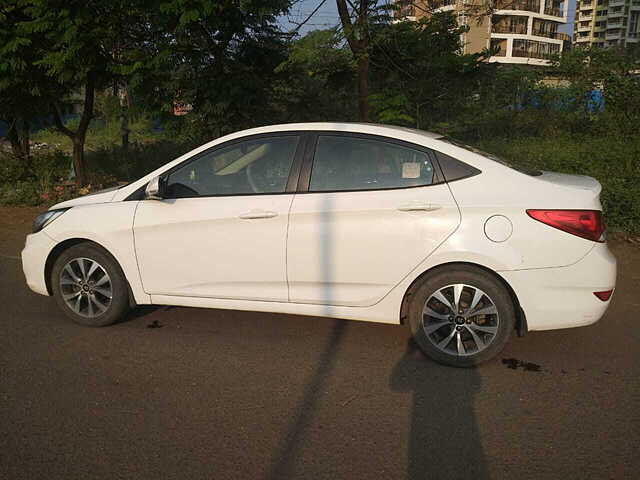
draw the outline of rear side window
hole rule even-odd
[[[440,152],[435,152],[437,157],[445,179],[448,182],[473,176],[482,172],[480,170],[454,158]]]
[[[328,191],[349,191],[399,188],[429,185],[434,183],[435,172],[432,161],[424,152],[384,141],[355,137],[321,135],[318,139],[311,175],[309,190],[317,192]]]

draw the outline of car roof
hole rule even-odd
[[[238,136],[243,136],[261,133],[270,133],[282,131],[304,130],[313,131],[334,131],[341,132],[362,133],[395,137],[401,137],[404,135],[418,135],[430,139],[435,139],[442,138],[442,135],[421,130],[397,126],[371,123],[343,122],[307,122],[303,123],[294,123],[270,125],[237,132]]]

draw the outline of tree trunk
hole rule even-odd
[[[369,0],[361,0],[355,4],[347,0],[336,0],[337,9],[348,45],[357,61],[358,85],[358,100],[359,120],[363,122],[369,122],[369,104],[368,100],[369,90],[368,78],[369,74],[369,55],[368,14]],[[357,15],[355,21],[352,22],[347,3],[351,5]]]
[[[368,54],[359,55],[358,62],[358,95],[359,117],[359,121],[364,122],[369,122],[369,86],[368,82],[369,72],[369,58]]]
[[[11,143],[13,156],[14,155],[18,157],[23,157],[22,147],[22,143],[20,140],[17,127],[16,128],[17,120],[15,119],[9,119],[8,123],[9,127],[7,133],[7,137]]]
[[[86,185],[87,182],[85,165],[84,158],[84,138],[81,139],[76,137],[77,138],[73,138],[73,164],[75,172],[77,186],[80,187]]]
[[[93,115],[95,95],[95,77],[92,72],[88,72],[86,77],[85,94],[83,109],[78,128],[75,132],[66,127],[63,123],[60,110],[54,102],[52,105],[52,112],[55,125],[58,130],[68,136],[73,141],[73,162],[76,179],[76,184],[79,188],[87,184],[87,177],[84,156],[84,145],[88,128]]]
[[[23,119],[22,123],[21,128],[20,142],[22,143],[22,152],[26,163],[29,168],[31,167],[30,148],[30,129],[29,122]]]

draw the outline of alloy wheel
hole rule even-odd
[[[458,356],[467,356],[476,354],[488,348],[497,336],[499,328],[499,318],[498,311],[492,299],[483,291],[476,287],[465,284],[453,284],[441,288],[429,296],[424,305],[422,320],[422,328],[428,339],[436,348],[445,353]]]
[[[60,288],[61,294],[67,306],[77,314],[84,317],[93,318],[100,316],[108,309],[113,297],[113,289],[111,280],[105,268],[94,260],[82,257],[70,260],[60,272]]]

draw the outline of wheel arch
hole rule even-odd
[[[128,289],[129,302],[132,307],[136,305],[135,299],[128,279],[118,260],[109,250],[99,243],[93,240],[86,238],[77,237],[67,239],[57,244],[51,251],[47,257],[45,264],[45,280],[47,291],[50,296],[53,295],[52,282],[52,272],[54,264],[61,254],[73,246],[84,243],[91,244],[108,254],[118,267],[126,281]]]
[[[429,276],[442,269],[454,269],[457,267],[469,267],[478,269],[488,274],[500,282],[507,290],[512,299],[516,313],[516,322],[515,326],[518,336],[522,336],[527,333],[528,329],[525,313],[515,292],[509,283],[497,272],[483,265],[471,262],[448,262],[434,266],[423,272],[415,278],[405,292],[402,300],[400,312],[400,324],[405,325],[408,314],[408,309],[409,299],[417,287],[424,278]]]

